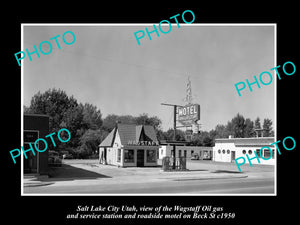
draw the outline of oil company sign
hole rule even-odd
[[[178,121],[184,124],[191,124],[199,120],[200,120],[200,105],[198,104],[189,104],[183,107],[179,107],[178,110]]]

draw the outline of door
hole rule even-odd
[[[231,151],[231,162],[234,162],[235,160],[235,151]]]
[[[27,153],[26,151],[27,160],[24,156],[24,173],[37,173],[38,171],[38,156],[38,152],[35,153],[35,155],[33,155],[32,151],[28,151]],[[30,145],[27,143],[25,143],[23,148],[26,150],[30,149]],[[35,143],[31,143],[32,148],[34,144]]]
[[[144,150],[137,150],[137,167],[143,167],[144,165]]]
[[[32,151],[28,151],[26,152],[27,160],[24,156],[24,163],[23,165],[24,173],[38,173],[39,171],[39,153],[40,152],[36,151],[33,153]],[[23,145],[24,151],[31,149],[34,149],[34,144],[35,140],[39,138],[39,131],[33,130],[24,130],[23,134],[24,140],[24,147]],[[39,143],[37,147],[38,149],[39,147]]]

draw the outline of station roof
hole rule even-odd
[[[138,142],[142,139],[147,141],[151,141],[158,142],[155,131],[153,127],[154,126],[146,125],[125,124],[118,124],[116,125],[116,126],[108,135],[102,142],[99,146],[100,147],[112,147],[112,146],[114,142],[117,131],[118,131],[122,145],[127,145],[129,141],[134,141]]]
[[[215,144],[222,143],[234,143],[235,145],[235,146],[239,147],[248,146],[246,147],[253,146],[270,146],[271,143],[275,142],[275,138],[273,137],[260,137],[256,138],[231,138],[219,139],[215,139]]]

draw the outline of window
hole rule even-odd
[[[222,153],[225,154],[225,150],[223,149]]]
[[[230,150],[227,150],[227,154],[230,154]]]
[[[207,159],[208,158],[210,157],[209,152],[210,151],[203,151],[203,158]],[[223,149],[223,151],[224,151],[224,150]]]
[[[248,150],[248,154],[251,155],[252,154],[252,150]]]
[[[129,163],[134,162],[134,150],[124,150],[124,161],[125,163]]]
[[[191,156],[194,152],[194,150],[191,150]]]
[[[220,148],[218,151],[219,155],[221,152]]]
[[[174,157],[174,150],[171,150],[171,157]]]
[[[184,150],[184,156],[186,159],[187,155],[187,150]]]
[[[146,161],[149,163],[156,162],[156,152],[155,154],[156,150],[147,150],[147,156]]]
[[[256,149],[256,155],[259,157],[257,158],[261,158],[260,151],[260,149]]]
[[[246,150],[243,150],[242,153],[245,154],[246,154]]]
[[[181,150],[179,150],[179,155],[177,156],[181,157]]]
[[[117,162],[120,162],[121,160],[121,149],[117,149]]]
[[[271,153],[269,149],[264,149],[264,156],[262,157],[266,158],[270,158],[271,155]],[[274,159],[274,150],[272,150],[272,157],[271,158]]]

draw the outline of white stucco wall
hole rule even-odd
[[[213,148],[213,161],[226,162],[235,162],[234,159],[238,159],[239,157],[243,157],[246,159],[246,163],[250,164],[248,158],[247,160],[246,154],[248,154],[248,157],[253,160],[251,160],[252,165],[253,164],[258,164],[275,165],[276,161],[276,151],[274,151],[274,148],[270,148],[273,150],[272,156],[274,157],[268,160],[265,160],[259,156],[259,163],[258,161],[255,157],[254,151],[259,150],[264,146],[240,146],[236,147],[233,143],[216,143],[214,147]],[[269,157],[265,154],[266,149],[262,149],[262,155],[265,159]],[[235,152],[235,156],[233,159],[232,156],[233,152]],[[243,160],[239,158],[238,162],[243,162]],[[225,153],[223,153],[223,150],[225,150]],[[228,155],[228,149],[230,153]],[[245,154],[242,152],[245,151]]]

